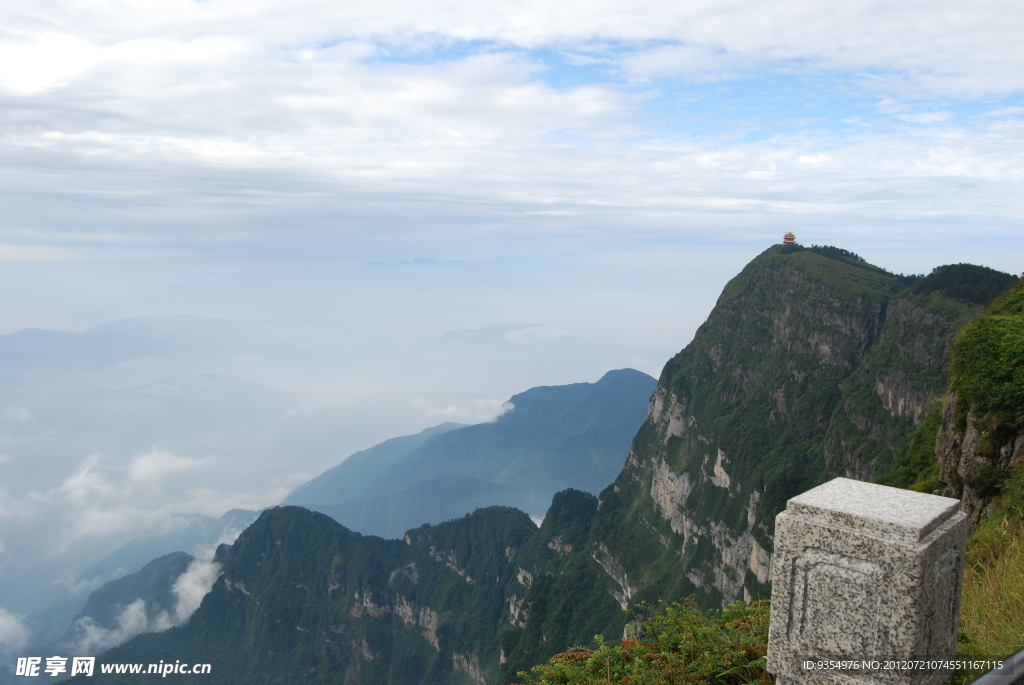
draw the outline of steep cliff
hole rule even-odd
[[[961,499],[961,507],[976,526],[996,504],[1004,480],[1024,459],[1024,279],[1007,292],[989,304],[981,315],[960,331],[953,350],[952,379],[943,406],[942,420],[937,432],[935,448],[942,494]]]
[[[980,311],[981,306],[1007,288],[1013,280],[1011,276],[988,268],[965,264],[941,266],[890,300],[879,339],[866,356],[864,362],[841,385],[842,405],[833,417],[825,442],[824,451],[830,473],[869,481],[889,468],[894,450],[905,446],[909,432],[923,420],[930,400],[944,392],[948,384],[951,350],[956,332]]]
[[[978,315],[983,301],[1014,281],[1011,276],[968,264],[944,267],[917,281],[892,275],[840,249],[778,246],[763,252],[726,286],[716,306],[691,343],[666,365],[620,474],[597,498],[579,491],[558,492],[539,530],[524,513],[495,506],[459,520],[410,530],[403,540],[384,540],[352,533],[323,516],[292,507],[268,511],[219,557],[225,572],[187,627],[138,638],[104,656],[107,661],[153,662],[175,652],[218,665],[210,682],[462,683],[513,682],[517,673],[574,644],[590,643],[593,635],[618,636],[639,602],[694,595],[700,608],[769,596],[773,523],[788,498],[838,474],[867,478],[885,470],[928,414],[929,399],[951,384],[965,400],[948,404],[959,468],[972,443],[998,468],[1005,449],[1012,459],[1019,449],[1020,416],[979,397],[972,384],[978,373],[947,373],[958,326]],[[1013,400],[1022,358],[1007,314],[990,310],[994,322],[979,329],[996,356],[974,355]],[[995,425],[1014,441],[992,438]],[[962,478],[962,487],[976,487],[978,479]]]
[[[943,267],[912,285],[841,250],[775,247],[761,254],[727,285],[713,311],[690,344],[666,365],[622,473],[602,495],[586,552],[592,576],[610,602],[587,610],[591,625],[615,624],[614,609],[632,607],[636,602],[695,594],[700,606],[716,607],[735,599],[768,598],[774,517],[789,498],[838,474],[867,480],[891,466],[893,450],[905,446],[915,426],[925,416],[928,399],[946,389],[951,343],[958,327],[980,311],[980,303],[1012,282],[1011,276],[968,264]]]
[[[102,655],[99,662],[156,663],[169,657],[213,665],[204,682],[224,684],[302,682],[412,685],[416,683],[462,683],[478,685],[495,681],[502,661],[501,632],[527,622],[534,607],[524,597],[533,580],[558,573],[571,551],[584,543],[596,505],[596,497],[574,490],[557,495],[543,527],[539,529],[524,512],[502,507],[483,508],[461,519],[409,531],[403,540],[389,540],[353,533],[322,514],[297,507],[269,509],[230,546],[221,546],[215,559],[222,567],[221,575],[187,625],[154,634],[143,635]],[[71,682],[135,682],[132,675],[77,677]],[[171,674],[170,681],[191,679]]]
[[[548,609],[545,615],[535,611],[522,633],[561,621],[593,633],[618,634],[639,601],[694,595],[700,607],[711,608],[736,600],[769,597],[773,523],[787,499],[836,475],[868,479],[890,468],[895,450],[904,450],[917,424],[926,418],[929,399],[945,391],[955,331],[979,312],[982,304],[1012,283],[1012,276],[969,264],[941,267],[925,278],[896,277],[838,248],[775,247],[762,253],[727,285],[712,312],[691,343],[666,365],[621,475],[603,492],[587,544],[547,588],[538,585],[527,599]],[[516,664],[538,663],[558,650],[543,642],[516,641],[515,631],[505,634],[509,659],[501,674],[504,682],[514,681]],[[551,601],[581,585],[592,589],[587,602]]]

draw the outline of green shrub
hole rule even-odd
[[[533,676],[523,671],[518,674],[527,685],[605,685],[612,683],[627,685],[663,685],[689,683],[724,685],[759,682],[763,685],[770,685],[775,679],[764,671],[769,619],[769,602],[734,603],[725,610],[703,614],[695,610],[692,597],[668,605],[662,602],[661,610],[651,616],[652,607],[642,604],[636,609],[647,618],[638,621],[640,627],[629,631],[629,637],[616,646],[609,646],[601,635],[595,637],[599,647],[595,650],[578,647],[552,657],[548,664],[533,667]]]
[[[953,382],[964,404],[963,408],[979,420],[983,431],[1015,430],[1024,424],[1024,316],[983,316],[960,331],[953,349],[952,372]]]

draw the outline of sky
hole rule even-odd
[[[640,255],[707,246],[751,256],[790,228],[805,242],[841,244],[892,270],[920,271],[962,257],[1009,269],[1020,243],[1024,11],[1017,2],[850,2],[828,7],[808,2],[365,2],[181,0],[43,2],[0,7],[0,184],[5,210],[0,221],[0,255],[32,313],[7,307],[0,333],[31,326],[83,329],[109,316],[151,313],[149,301],[115,301],[110,278],[156,286],[269,269],[351,270],[365,263],[426,259],[480,263],[503,255]],[[76,302],[49,290],[55,275],[39,262],[71,268]],[[186,313],[203,307],[191,293],[162,310]],[[281,308],[254,305],[256,316],[281,316]]]
[[[804,244],[836,244],[896,273],[926,273],[937,265],[967,261],[1020,274],[1024,249],[1024,7],[1018,1],[644,1],[291,0],[43,0],[0,7],[0,337],[35,328],[76,333],[60,355],[35,359],[23,385],[0,392],[0,578],[23,561],[21,576],[71,572],[86,556],[47,557],[77,544],[97,555],[166,515],[272,505],[297,483],[369,444],[446,420],[487,421],[511,395],[534,385],[595,381],[608,369],[630,366],[652,374],[690,340],[725,284],[743,265],[791,229]],[[125,354],[101,367],[77,358],[79,341],[100,340]],[[0,648],[24,639],[23,616],[0,603]],[[160,333],[160,351],[132,354],[132,341]],[[189,419],[222,418],[184,438]],[[213,407],[196,418],[196,397]],[[239,459],[256,464],[243,479]]]

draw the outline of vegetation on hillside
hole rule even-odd
[[[952,349],[950,380],[946,395],[957,397],[956,416],[958,432],[963,433],[968,414],[977,422],[982,433],[981,454],[989,456],[1024,426],[1024,280],[1011,279],[1012,286],[989,303],[976,318],[965,324],[958,332]],[[935,397],[923,422],[916,427],[906,446],[895,450],[893,467],[875,481],[882,484],[930,493],[939,488],[938,465],[935,454],[936,437],[942,422],[942,397]],[[964,300],[974,301],[991,294],[995,288],[1007,281],[1005,274],[990,275],[978,266],[966,271],[955,266],[936,269],[937,281]],[[911,290],[922,296],[937,291],[927,279]],[[993,491],[998,491],[1005,474],[990,474],[995,481],[992,485]],[[954,271],[967,285],[960,284],[950,276]]]
[[[851,251],[834,246],[813,244],[809,247],[794,244],[782,247],[784,253],[800,252],[806,250],[821,255],[830,259],[895,277],[902,286],[909,286],[924,278],[924,274],[895,274],[884,269],[871,264],[861,256]]]
[[[938,291],[945,297],[959,300],[973,304],[984,305],[1002,293],[1017,278],[991,268],[962,263],[937,267],[925,281],[917,283],[908,291],[908,295],[924,297]]]
[[[950,390],[958,395],[957,422],[965,422],[968,412],[977,421],[991,449],[997,448],[1024,425],[1024,281],[1019,281],[1013,288],[991,302],[985,309],[982,315],[961,330],[954,345],[951,370],[952,376]]]
[[[994,513],[969,536],[962,597],[959,656],[974,660],[999,660],[1024,647],[1024,464],[1019,460],[1003,469],[989,463],[979,470],[988,483],[983,489],[994,498]],[[981,432],[977,455],[993,462],[997,452],[1017,436],[1024,425],[1024,281],[1020,280],[986,305],[981,314],[960,329],[952,349],[950,381],[947,396],[954,402],[954,430],[963,436],[969,417]],[[906,448],[896,451],[893,470],[878,479],[879,483],[931,493],[941,487],[935,442],[942,425],[942,398],[936,398],[926,419],[918,426]],[[977,270],[966,282],[952,280],[947,270],[936,281],[964,300],[979,301],[1005,280]],[[953,675],[951,684],[968,682],[982,673],[968,670]],[[918,286],[918,296],[928,296],[933,289]]]
[[[998,659],[1024,648],[1024,463],[1019,460],[1005,471],[993,469],[993,488],[998,494],[998,509],[969,539],[961,615],[961,654],[981,658]],[[1024,281],[1018,281],[1015,286],[989,304],[979,318],[961,330],[954,348],[951,389],[957,396],[956,421],[965,423],[968,415],[972,416],[981,431],[980,455],[991,456],[1024,428]]]
[[[775,681],[764,669],[769,619],[768,602],[734,603],[724,610],[703,614],[695,610],[692,597],[668,605],[662,602],[660,608],[652,613],[652,607],[644,604],[637,606],[637,612],[648,617],[638,621],[638,627],[628,629],[628,638],[617,645],[609,645],[602,636],[596,636],[597,648],[576,647],[552,657],[547,664],[534,667],[532,673],[520,672],[519,677],[528,685],[605,685],[612,682],[627,685],[681,685],[685,683],[704,683],[710,685],[732,685],[757,682],[767,685]]]
[[[977,316],[982,306],[1014,282],[1013,275],[966,263],[938,267],[890,300],[886,317],[878,342],[869,352],[863,363],[842,385],[843,401],[835,415],[826,440],[826,451],[851,455],[856,463],[874,468],[847,473],[858,478],[871,478],[890,469],[899,460],[902,481],[909,472],[906,461],[931,460],[931,447],[924,448],[929,434],[933,441],[937,430],[933,416],[924,435],[914,436],[915,425],[929,418],[929,398],[946,391],[950,381],[949,369],[954,333]],[[894,407],[881,398],[891,388],[900,389],[905,399],[916,398],[913,406]],[[939,486],[934,478],[930,489],[921,490],[929,492]],[[842,472],[837,463],[832,469],[833,474]]]
[[[217,664],[209,682],[459,685],[469,680],[537,685],[635,685],[772,683],[764,669],[769,611],[766,602],[724,604],[738,596],[766,600],[770,592],[766,571],[727,563],[721,539],[743,539],[746,550],[770,552],[772,521],[788,498],[858,465],[871,470],[896,461],[887,483],[929,492],[938,487],[933,447],[943,414],[926,400],[947,388],[954,329],[983,311],[979,298],[1013,277],[968,265],[945,267],[924,278],[894,276],[839,248],[776,248],[767,250],[731,281],[692,343],[666,365],[658,389],[664,410],[638,432],[625,470],[599,496],[573,490],[557,493],[539,530],[523,512],[491,506],[459,520],[412,529],[402,540],[384,540],[351,532],[325,517],[292,506],[269,510],[232,545],[217,553],[225,572],[187,626],[133,640],[106,655],[107,662],[154,662],[174,653]],[[965,585],[962,654],[989,658],[1006,656],[1022,633],[1020,587],[1024,587],[1024,493],[1024,468],[999,483],[1004,509],[972,537]],[[1004,328],[1018,301],[1008,296],[982,314],[1001,320],[960,338],[959,382],[969,411],[1012,426],[1017,352],[1015,328]],[[515,462],[517,472],[535,480],[550,479],[553,472],[527,460]],[[537,409],[535,423],[516,432],[531,438],[552,412]],[[437,437],[452,440],[482,432],[465,429]],[[528,401],[517,404],[520,419],[531,419]],[[690,595],[672,605],[643,603]]]
[[[999,660],[1024,648],[1024,467],[1019,464],[1003,485],[1001,508],[969,537],[963,586],[958,653],[962,658],[982,660]],[[982,671],[967,671],[956,674],[951,680],[951,685],[967,682],[980,675]]]
[[[894,461],[892,469],[875,481],[880,484],[913,490],[920,492],[931,493],[939,487],[938,475],[939,469],[935,454],[936,437],[942,421],[942,404],[940,398],[934,398],[925,419],[915,430],[906,446],[894,451]]]

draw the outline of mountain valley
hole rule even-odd
[[[102,655],[103,661],[152,662],[179,654],[215,665],[207,682],[440,683],[510,683],[520,672],[571,646],[589,644],[596,633],[618,639],[639,602],[693,596],[701,608],[719,608],[735,600],[769,598],[773,520],[788,498],[833,477],[878,478],[903,459],[916,429],[932,411],[930,401],[946,392],[956,331],[980,314],[984,304],[1017,281],[1010,275],[971,265],[942,266],[923,278],[894,276],[840,249],[776,246],[763,252],[727,285],[713,311],[690,344],[666,364],[620,473],[596,496],[574,489],[556,493],[540,527],[520,510],[497,506],[481,508],[463,518],[414,528],[396,541],[355,533],[319,513],[289,506],[267,510],[231,545],[217,549],[222,574],[187,625],[139,637]],[[424,440],[414,453],[469,429],[455,428]],[[1012,434],[1007,461],[1017,452]]]

